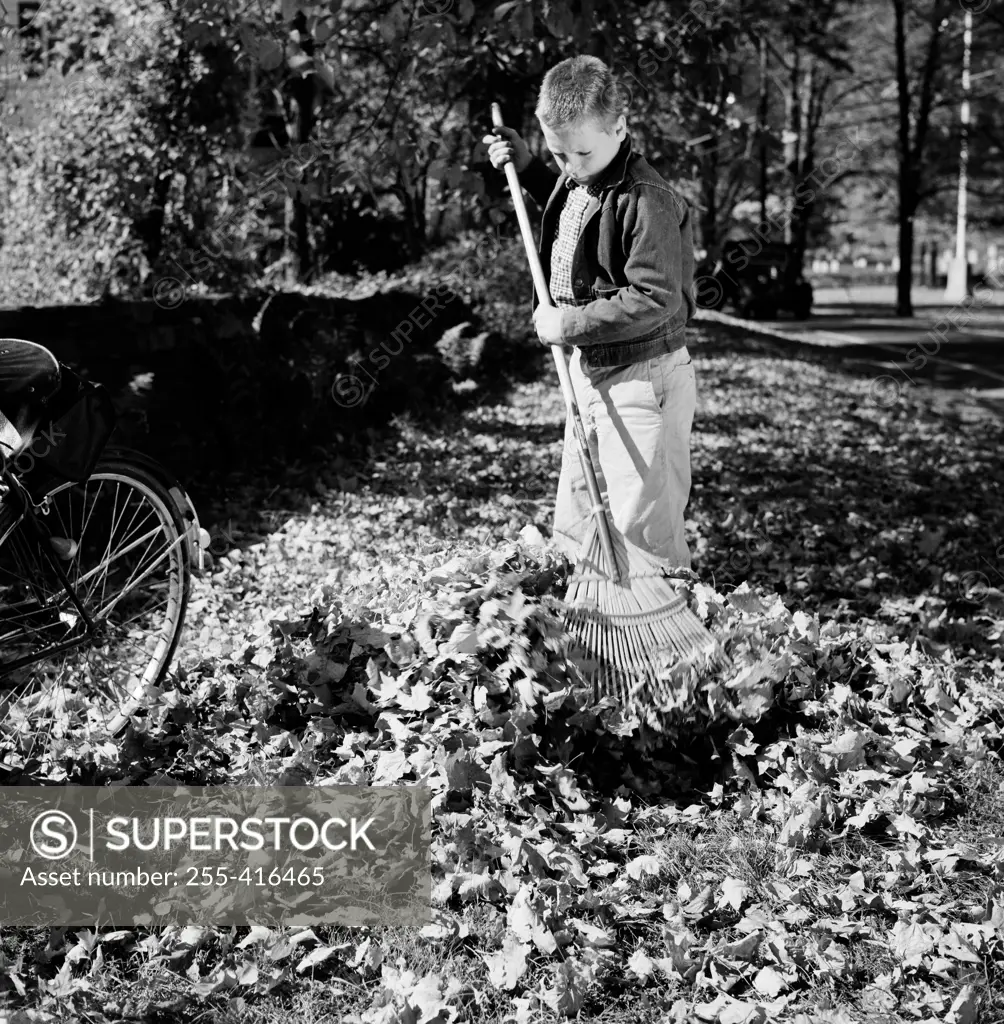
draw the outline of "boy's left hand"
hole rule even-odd
[[[561,334],[561,309],[540,303],[534,311],[533,316],[535,326],[540,342],[548,346],[562,343]]]

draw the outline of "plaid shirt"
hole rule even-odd
[[[565,183],[568,194],[560,214],[554,237],[550,263],[551,269],[549,288],[554,305],[560,308],[587,304],[591,299],[575,300],[572,283],[572,264],[576,246],[592,197],[599,198],[604,190],[603,182],[585,187],[568,178]]]

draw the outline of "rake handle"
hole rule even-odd
[[[590,455],[587,440],[563,350],[561,344],[552,344],[551,349],[569,416],[578,445],[580,458],[590,498],[597,517],[600,542],[610,567],[610,575],[614,582],[619,582],[619,573],[610,535],[608,523]],[[541,305],[554,306],[540,260],[515,167],[510,160],[504,166],[533,280]],[[499,103],[492,103],[491,108],[493,125],[500,128],[504,124]]]

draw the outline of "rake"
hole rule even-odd
[[[691,673],[701,674],[732,664],[721,645],[691,610],[684,595],[674,589],[658,560],[610,529],[562,346],[557,344],[551,347],[569,418],[574,432],[591,503],[592,517],[563,601],[559,604],[565,627],[577,645],[576,658],[581,674],[593,685],[595,700],[610,695],[630,710],[634,706],[647,712],[668,711],[676,705]],[[505,169],[533,279],[541,303],[553,306],[514,165],[507,161]],[[500,106],[492,103],[492,117],[495,127],[503,126]]]

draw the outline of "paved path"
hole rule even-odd
[[[895,317],[891,304],[892,289],[888,289],[890,304],[846,303],[846,289],[823,290],[809,320],[751,321],[701,310],[697,317],[717,320],[756,333],[827,349],[850,363],[868,365],[888,388],[909,386],[924,382],[966,392],[1004,416],[1004,293],[995,293],[1002,306],[976,302],[969,308],[945,306],[942,294],[933,293],[915,298],[914,318]]]
[[[942,383],[951,386],[973,387],[979,390],[1004,386],[1004,315],[984,316],[959,314],[955,324],[939,314],[919,316],[909,319],[886,316],[853,316],[831,313],[822,308],[807,321],[775,321],[762,324],[782,334],[790,334],[810,343],[838,349],[844,355],[853,357],[852,348],[857,347],[857,357],[900,364],[903,373],[912,376],[916,371],[925,377],[928,370]]]

